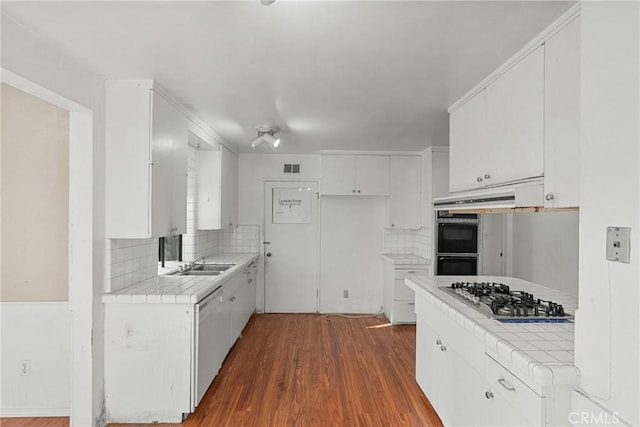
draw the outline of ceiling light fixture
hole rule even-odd
[[[281,129],[277,126],[271,126],[267,127],[260,127],[256,128],[258,136],[251,141],[251,146],[254,148],[264,143],[268,143],[274,150],[277,149],[280,143],[280,138],[275,136]]]

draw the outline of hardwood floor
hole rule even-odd
[[[440,420],[415,382],[415,326],[388,326],[388,321],[382,316],[360,319],[349,319],[336,316],[289,314],[265,314],[254,316],[226,360],[221,371],[212,384],[194,414],[184,423],[184,427],[209,426],[323,426],[441,426]],[[111,424],[111,427],[122,427],[124,424]]]
[[[442,426],[439,418],[415,382],[415,326],[390,326],[383,316],[359,319],[350,319],[334,316],[294,314],[262,314],[252,318],[195,412],[182,425],[186,427],[209,426],[298,426],[302,427],[329,426]],[[110,424],[110,427],[133,426],[130,424]],[[163,424],[146,424],[150,427],[159,427]]]
[[[0,418],[0,426],[3,427],[69,427],[69,417],[31,417],[29,418]]]

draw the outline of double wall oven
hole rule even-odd
[[[446,211],[438,211],[436,221],[437,234],[436,247],[436,254],[437,258],[436,271],[436,275],[477,275],[478,255],[478,218],[477,214],[452,214]]]

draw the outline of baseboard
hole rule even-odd
[[[21,417],[66,417],[70,416],[70,408],[0,408],[0,417],[12,418]]]

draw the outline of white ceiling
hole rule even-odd
[[[322,149],[384,150],[421,150],[428,146],[448,144],[448,107],[554,20],[575,2],[509,1],[422,1],[279,1],[266,8],[258,0],[221,2],[2,2],[3,12],[48,38],[65,53],[110,78],[152,78],[197,112],[198,116],[241,151],[252,151],[248,143],[255,135],[255,126],[274,124],[283,128],[281,151],[291,153],[315,152]]]

